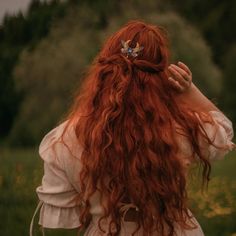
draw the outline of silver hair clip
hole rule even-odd
[[[139,46],[139,43],[136,43],[136,47],[134,48],[129,47],[129,42],[132,40],[126,40],[128,41],[121,40],[121,43],[123,47],[122,46],[121,51],[124,55],[125,53],[127,57],[131,56],[135,58],[136,57],[138,56],[139,52],[143,50],[144,47],[143,46]]]

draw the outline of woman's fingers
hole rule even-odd
[[[179,75],[180,73],[183,78],[184,79],[188,81],[190,80],[190,75],[183,69],[175,65],[172,65],[173,68],[179,72]]]
[[[179,83],[179,82],[171,77],[168,78],[168,79],[176,90],[180,92],[184,91],[183,90],[183,88]]]
[[[188,81],[184,79],[183,75],[178,71],[175,65],[172,65],[168,67],[169,70],[173,78],[174,79],[178,81],[180,85],[185,86],[189,85],[188,84]]]
[[[192,74],[189,68],[183,63],[179,62],[178,64],[179,66],[172,64],[168,67],[169,73],[170,71],[170,76],[169,80],[173,85],[173,87],[177,89],[179,92],[183,92],[187,90],[191,85],[192,81]]]
[[[178,66],[188,73],[190,75],[192,75],[192,73],[188,66],[186,65],[182,62],[178,62]]]

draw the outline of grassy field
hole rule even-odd
[[[30,222],[37,203],[37,197],[34,189],[40,184],[43,170],[43,164],[38,155],[37,150],[1,150],[0,155],[0,236],[23,236],[28,235]],[[191,200],[191,205],[194,213],[200,224],[201,224],[206,236],[236,236],[236,152],[230,154],[222,161],[215,162],[213,166],[212,179],[209,186],[208,191],[203,194],[195,185],[190,184],[189,193]],[[46,230],[46,235],[69,236],[76,235],[76,231],[60,230]],[[38,219],[36,217],[34,235],[42,235],[37,224]]]

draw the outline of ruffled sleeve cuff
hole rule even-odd
[[[214,123],[212,124],[207,122],[203,122],[203,127],[204,131],[210,139],[212,141],[213,145],[203,145],[204,148],[207,149],[210,161],[211,160],[218,160],[223,159],[223,158],[227,153],[235,148],[235,144],[232,141],[234,134],[232,123],[222,112],[216,111],[210,111],[209,114],[210,114],[212,118]]]
[[[222,113],[218,111],[210,111],[209,113],[217,124],[222,127],[225,134],[226,140],[229,144],[233,143],[231,141],[234,135],[234,132],[232,122]]]
[[[57,207],[46,203],[43,203],[43,204],[40,211],[39,224],[43,226],[45,228],[59,228],[70,229],[77,228],[80,226],[79,215],[79,206],[68,208]]]

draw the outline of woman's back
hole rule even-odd
[[[63,143],[60,138],[68,122],[68,120],[51,131],[45,136],[40,145],[39,152],[42,159],[49,168],[46,167],[43,179],[42,185],[37,188],[37,193],[40,200],[44,203],[41,211],[39,223],[46,228],[75,228],[79,227],[80,223],[79,219],[80,215],[80,203],[77,198],[80,191],[80,184],[78,181],[78,171],[81,170],[81,164],[80,160],[82,149],[83,148],[78,145],[74,129],[73,127],[68,128],[64,136]],[[85,236],[102,235],[97,222],[104,212],[101,202],[101,196],[97,190],[90,198],[90,213],[92,216],[92,220],[84,235]],[[217,131],[215,138],[216,143],[223,145],[222,140],[229,145],[232,137],[232,128],[231,123],[222,113],[216,112],[211,112],[219,129]],[[136,210],[134,204],[130,204],[120,203],[120,209],[123,214],[121,235],[130,235],[136,227],[135,215],[132,220],[132,213]],[[179,136],[179,143],[181,147],[181,152],[180,156],[187,171],[189,165],[193,162],[189,158],[191,155],[191,151],[188,144],[183,136]],[[212,146],[210,157],[212,160],[221,158],[226,154],[221,149],[217,149]],[[186,230],[186,235],[191,236],[203,235],[203,233],[200,226],[194,218],[194,222],[198,227],[194,230]],[[211,126],[207,124],[204,124],[209,135],[214,136],[214,130],[217,126]],[[180,228],[176,225],[178,235],[184,235]],[[131,211],[131,219],[126,218],[126,214]],[[105,229],[108,227],[108,222],[102,224]],[[141,228],[138,235],[144,235]]]
[[[136,231],[140,235],[203,235],[202,230],[188,208],[186,186],[186,172],[190,163],[197,162],[202,166],[203,182],[208,182],[210,173],[210,160],[223,157],[234,145],[231,141],[233,134],[232,124],[191,82],[192,78],[191,71],[182,63],[168,67],[168,52],[166,36],[161,28],[136,21],[132,21],[108,39],[103,48],[95,60],[66,121],[45,136],[40,146],[40,154],[45,164],[45,174],[41,185],[37,190],[40,199],[43,203],[40,216],[40,225],[51,228],[77,228],[86,230],[85,235],[130,235]]]

